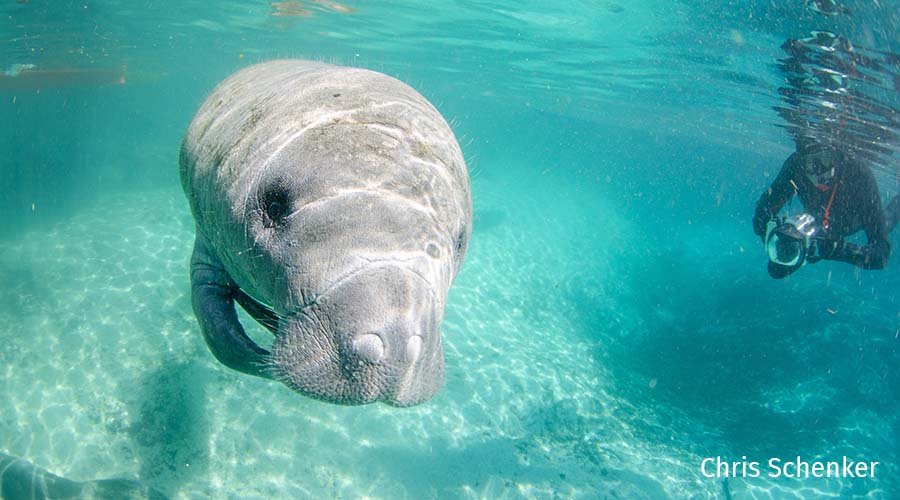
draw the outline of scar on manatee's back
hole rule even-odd
[[[226,158],[227,152],[219,148],[215,148],[212,153],[212,166],[217,169],[221,166],[225,159]]]
[[[432,147],[426,143],[420,140],[415,140],[413,152],[417,157],[424,159],[433,159],[437,157]]]
[[[250,115],[245,125],[245,131],[255,127],[263,116],[263,112],[258,108],[253,108],[250,113]]]

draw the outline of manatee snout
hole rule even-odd
[[[379,401],[396,406],[410,406],[428,399],[440,388],[443,375],[443,355],[439,328],[443,306],[432,282],[418,270],[391,263],[374,263],[348,277],[342,278],[325,293],[317,297],[316,302],[282,321],[280,334],[273,347],[272,362],[276,377],[294,389],[315,398],[347,404],[361,404]]]

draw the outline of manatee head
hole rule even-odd
[[[405,140],[400,129],[333,123],[290,142],[253,174],[248,191],[232,193],[232,214],[242,230],[227,267],[234,280],[249,294],[272,308],[278,317],[278,328],[266,369],[275,378],[309,397],[344,404],[360,404],[379,401],[398,406],[411,406],[432,397],[443,381],[443,356],[440,327],[450,285],[461,264],[469,240],[471,211],[468,184],[457,180],[439,159],[416,156],[415,150],[427,155],[434,147]]]

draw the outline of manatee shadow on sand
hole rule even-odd
[[[208,420],[205,414],[205,386],[212,375],[209,369],[199,364],[181,361],[160,366],[157,370],[150,372],[141,380],[133,411],[138,417],[128,431],[135,446],[136,453],[141,465],[140,476],[143,481],[171,495],[190,477],[206,475],[208,467]]]

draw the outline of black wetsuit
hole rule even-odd
[[[802,169],[803,162],[800,153],[794,153],[785,162],[779,174],[770,187],[759,199],[753,221],[754,232],[764,238],[767,224],[796,193],[809,214],[815,217],[817,226],[816,242],[818,258],[847,262],[864,269],[881,269],[885,267],[890,255],[889,233],[900,216],[900,199],[892,199],[886,214],[873,173],[868,167],[839,153],[834,159],[835,175],[824,184],[817,185]],[[869,244],[861,245],[845,242],[844,238],[859,231],[864,229]],[[783,277],[773,267],[770,262],[769,270],[773,277]],[[827,219],[828,228],[822,227]]]

